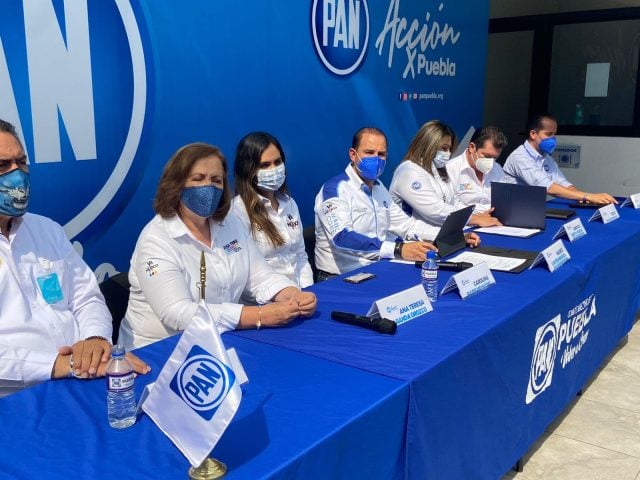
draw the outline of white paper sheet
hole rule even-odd
[[[540,229],[534,229],[514,227],[504,226],[494,226],[492,227],[488,227],[478,228],[474,231],[476,232],[501,235],[514,237],[518,237],[525,238],[531,236],[540,232]]]
[[[509,271],[521,265],[526,262],[526,259],[513,258],[490,255],[469,251],[465,251],[447,260],[453,262],[467,262],[476,265],[484,261],[488,265],[490,270],[503,271]]]

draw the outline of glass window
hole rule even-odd
[[[553,37],[548,108],[558,119],[559,124],[568,125],[633,126],[640,40],[640,19],[556,25],[553,31]]]

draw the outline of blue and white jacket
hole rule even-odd
[[[344,172],[334,177],[325,183],[315,199],[315,232],[316,236],[315,259],[317,268],[330,273],[341,274],[372,263],[382,258],[393,258],[395,243],[397,239],[410,240],[420,239],[429,241],[434,239],[440,228],[430,226],[423,222],[407,216],[398,205],[393,202],[389,193],[381,182],[376,181],[371,190],[362,180],[350,164]]]

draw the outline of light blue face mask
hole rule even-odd
[[[376,181],[383,172],[386,165],[386,160],[381,158],[378,156],[372,156],[370,157],[365,157],[361,158],[357,168],[361,174],[364,179],[370,181]]]
[[[552,154],[555,149],[557,145],[557,141],[556,137],[548,137],[550,138],[546,138],[540,142],[539,147],[542,152],[548,154]]]
[[[20,217],[26,213],[28,206],[30,194],[30,179],[29,174],[20,169],[16,169],[0,175],[0,214],[12,217]]]
[[[438,150],[435,155],[433,159],[433,165],[437,168],[444,168],[450,159],[451,155],[451,153],[446,151]]]
[[[223,190],[213,185],[207,185],[203,186],[185,187],[181,194],[180,199],[187,208],[196,214],[201,217],[210,217],[217,209],[223,194]]]

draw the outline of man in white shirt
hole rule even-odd
[[[47,218],[27,212],[30,192],[30,183],[26,155],[13,126],[0,119],[0,397],[30,385],[54,378],[89,378],[104,376],[107,362],[110,358],[112,329],[111,318],[92,272],[75,251],[59,225]],[[150,368],[131,354],[130,359],[138,373],[146,373]]]
[[[383,131],[368,127],[359,130],[353,137],[352,145],[348,152],[350,162],[345,171],[325,183],[316,197],[315,204],[315,216],[316,234],[315,257],[319,280],[350,271],[381,259],[398,258],[417,261],[424,260],[427,251],[435,248],[432,244],[421,240],[433,240],[440,230],[408,216],[392,200],[388,191],[378,179],[386,165],[387,141]]]
[[[513,179],[505,175],[501,167],[496,161],[507,144],[507,138],[499,128],[487,125],[476,130],[471,138],[468,146],[463,153],[449,162],[446,166],[454,192],[459,201],[465,205],[475,205],[475,213],[491,212],[491,182],[497,182],[514,183]]]
[[[618,203],[613,196],[607,193],[588,193],[578,189],[572,184],[567,179],[551,156],[556,147],[557,120],[549,114],[539,114],[532,117],[527,124],[528,137],[526,141],[509,155],[504,166],[504,172],[520,184],[546,187],[549,195],[601,205],[613,203]]]

